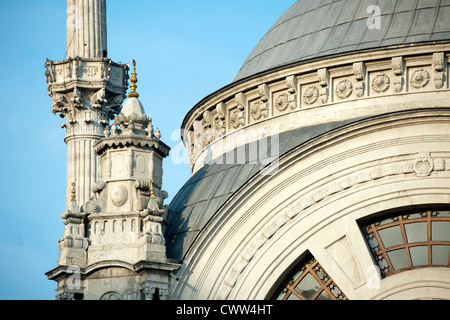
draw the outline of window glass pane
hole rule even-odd
[[[314,277],[309,273],[300,281],[300,282],[295,289],[298,292],[304,297],[307,299],[311,299],[314,295],[321,287],[320,285]]]
[[[316,299],[317,300],[332,300],[331,298],[325,290],[323,290]]]
[[[388,228],[384,229],[378,231],[385,248],[388,248],[397,245],[403,244],[403,241],[400,229],[400,227],[398,226]]]
[[[410,247],[410,252],[412,263],[413,267],[414,266],[428,265],[428,246],[419,246],[415,247]]]
[[[302,300],[295,295],[296,294],[291,293],[289,297],[288,296],[287,300]]]
[[[407,237],[407,241],[410,243],[416,242],[427,241],[427,223],[425,222],[420,222],[418,223],[411,223],[405,224],[405,228]]]
[[[432,264],[435,265],[448,265],[448,263],[450,252],[450,246],[440,245],[433,245],[432,248]]]
[[[405,220],[417,219],[421,218],[425,218],[426,216],[426,212],[422,212],[418,213],[412,213],[404,215],[403,218]]]
[[[437,210],[439,211],[435,211],[437,212],[437,216],[440,217],[450,217],[450,211],[446,210],[448,211],[443,210],[443,211],[441,210]]]
[[[401,269],[409,266],[408,265],[405,249],[398,249],[400,250],[395,250],[387,253],[395,270]]]
[[[431,229],[432,235],[432,240],[435,241],[450,241],[450,221],[435,221],[433,222],[432,223],[432,231]]]

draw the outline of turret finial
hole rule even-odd
[[[150,194],[150,199],[156,199],[154,192],[153,181],[151,178],[150,183],[150,190],[151,196]]]
[[[130,80],[131,84],[130,86],[131,92],[128,93],[128,97],[131,98],[133,97],[138,99],[139,95],[136,91],[137,86],[136,83],[138,82],[136,70],[136,63],[134,59],[133,61],[133,72],[132,72]]]
[[[76,194],[75,187],[75,182],[73,182],[72,185],[71,197],[71,201],[75,201],[76,200],[75,195]]]

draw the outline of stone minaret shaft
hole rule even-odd
[[[71,198],[72,182],[75,184],[78,205],[83,206],[92,195],[91,188],[98,180],[98,159],[93,150],[94,144],[103,137],[110,121],[120,110],[128,85],[128,66],[115,63],[107,57],[106,28],[106,0],[67,0],[67,60],[53,61],[47,59],[45,66],[49,94],[52,99],[53,113],[65,118],[66,122],[63,126],[67,132],[65,140],[67,144],[67,177],[66,202],[68,207]]]
[[[78,56],[86,58],[96,58],[107,57],[107,34],[106,11],[106,0],[67,0],[67,57],[74,57]]]

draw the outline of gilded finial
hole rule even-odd
[[[75,195],[76,194],[75,187],[75,182],[73,182],[72,185],[71,197],[71,201],[75,201],[76,200]]]
[[[156,199],[154,192],[153,181],[151,178],[150,183],[150,190],[151,196],[150,194],[150,199]]]
[[[136,68],[135,69],[136,63],[134,59],[133,62],[133,69],[130,80],[131,84],[130,87],[131,91],[128,93],[128,97],[131,98],[133,97],[138,99],[139,95],[136,91],[137,86],[136,84],[138,81],[137,77]]]

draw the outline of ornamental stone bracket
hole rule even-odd
[[[446,171],[450,171],[450,164],[448,159],[438,158],[433,158],[429,152],[417,153],[412,160],[381,165],[360,171],[330,182],[316,190],[310,192],[281,210],[280,212],[274,215],[248,243],[240,253],[228,270],[215,296],[215,300],[225,300],[235,285],[243,271],[262,246],[270,239],[287,223],[302,213],[306,209],[330,196],[358,185],[390,176],[412,174],[420,178],[424,178],[430,176],[433,172]]]

